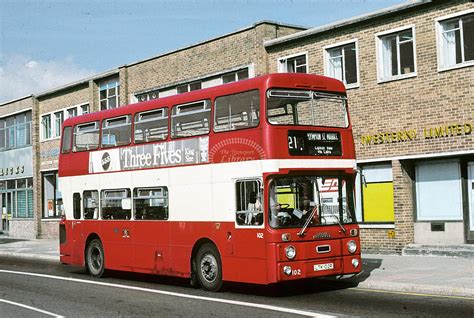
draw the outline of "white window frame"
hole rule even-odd
[[[120,93],[118,92],[120,88],[120,80],[118,79],[113,79],[111,80],[98,83],[99,103],[100,110],[102,110],[101,105],[102,101],[106,101],[107,105],[105,110],[111,109],[109,103],[110,105],[110,100],[108,100],[112,97],[116,97],[116,107],[114,108],[118,108],[121,106],[120,103]],[[110,95],[109,97],[109,92],[108,92],[110,88],[115,88],[116,90],[116,95]],[[102,99],[100,96],[101,91],[105,90],[101,88],[105,88],[106,93],[106,97]]]
[[[357,71],[356,72],[357,80],[355,83],[347,84],[345,80],[346,79],[342,80],[345,85],[346,89],[358,88],[360,85],[360,79],[359,60],[359,56],[358,39],[357,38],[344,41],[329,45],[323,47],[324,61],[324,72],[325,76],[329,76],[330,72],[330,56],[328,51],[340,47],[350,44],[355,43],[356,57],[356,67]],[[343,51],[342,61],[343,65],[343,69],[345,69],[345,64],[344,53]],[[343,76],[344,78],[344,73]]]
[[[408,78],[412,78],[417,76],[417,61],[416,38],[416,29],[414,24],[411,24],[385,31],[376,33],[375,35],[376,51],[377,75],[377,83],[381,83],[404,79]],[[409,30],[410,28],[412,31],[413,42],[414,72],[406,74],[384,76],[384,72],[383,55],[382,56],[383,48],[383,43],[382,38],[391,34],[398,33]],[[400,66],[400,55],[398,52],[398,66]],[[399,47],[397,44],[397,49],[399,52]]]
[[[60,132],[58,136],[55,134],[56,130],[56,121],[55,114],[61,112],[63,113],[63,123],[66,119],[70,118],[67,112],[72,109],[76,109],[77,116],[83,115],[82,111],[82,107],[89,104],[89,113],[90,111],[90,103],[82,103],[76,105],[67,107],[46,113],[41,114],[40,125],[40,142],[47,141],[56,140],[61,138],[63,128],[63,124],[61,126]],[[49,138],[44,138],[44,127],[42,123],[42,117],[50,115],[51,125],[51,133]]]
[[[277,61],[277,65],[278,73],[287,73],[288,71],[288,67],[287,60],[301,56],[305,55],[306,65],[306,73],[309,73],[309,64],[308,53],[307,51],[305,52],[301,52],[278,58]]]
[[[439,17],[434,19],[435,22],[436,38],[437,58],[438,72],[441,72],[455,69],[462,68],[474,65],[474,60],[460,63],[449,66],[443,67],[443,62],[444,58],[443,53],[443,28],[442,23],[449,20],[465,15],[474,13],[474,9],[470,9],[458,12],[452,14]],[[461,32],[461,47],[463,47],[463,41],[462,24],[460,24]],[[464,61],[464,51],[462,48],[461,52]]]

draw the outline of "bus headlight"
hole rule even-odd
[[[283,271],[285,275],[290,276],[292,274],[292,270],[291,266],[284,266]]]
[[[355,242],[355,241],[352,240],[347,243],[347,246],[349,253],[353,254],[354,253],[357,251],[357,246]]]
[[[286,257],[291,260],[292,259],[294,259],[296,255],[296,250],[294,246],[290,245],[286,247],[285,250]]]

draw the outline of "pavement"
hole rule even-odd
[[[474,301],[474,259],[470,254],[466,257],[458,257],[438,256],[433,254],[420,256],[406,255],[362,254],[363,263],[362,272],[355,276],[343,280],[357,286],[356,288],[386,291],[414,293],[433,295],[471,297]],[[0,235],[0,256],[5,256],[30,259],[36,259],[55,262],[59,262],[59,243],[57,239],[22,240],[10,238]]]

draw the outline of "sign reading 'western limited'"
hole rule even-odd
[[[150,168],[165,167],[181,165],[189,165],[209,162],[209,137],[201,137],[199,138],[188,139],[166,142],[158,144],[148,144],[129,147],[91,152],[89,156],[89,173],[95,173],[117,171],[123,171]]]

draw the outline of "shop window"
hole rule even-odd
[[[445,19],[446,18],[441,18],[437,19],[438,55],[439,67],[441,69],[449,69],[457,66],[472,65],[474,64],[474,10],[471,9],[465,12],[467,14],[460,13],[457,17]]]
[[[414,27],[406,27],[400,30],[384,32],[377,35],[377,39],[378,77],[379,81],[384,81],[410,77],[416,75],[414,35]]]
[[[417,220],[423,221],[444,220],[448,221],[453,220],[462,220],[463,211],[462,210],[462,193],[460,165],[458,161],[435,161],[433,162],[425,162],[416,164],[416,186]]]
[[[110,119],[104,120],[102,124],[102,148],[108,148],[117,146],[121,146],[130,144],[131,140],[131,115],[124,116]]]
[[[187,104],[174,106],[172,111],[171,122],[171,138],[195,136],[209,133],[210,127],[211,108],[209,99],[204,101],[201,101]]]
[[[262,185],[260,180],[244,180],[236,182],[236,224],[243,226],[262,225],[263,223],[262,191]]]
[[[64,215],[64,210],[62,196],[58,188],[58,175],[57,170],[53,172],[46,172],[42,174],[43,198],[43,218],[57,218]]]
[[[83,195],[84,219],[98,219],[99,213],[99,195],[98,191],[94,190],[88,190],[90,191],[85,191],[84,190]]]
[[[390,164],[378,164],[376,165],[367,165],[362,167],[361,171],[363,178],[357,184],[357,193],[362,203],[357,207],[360,221],[367,223],[394,223],[394,196],[393,184],[392,169]]]
[[[103,110],[111,109],[119,107],[120,103],[120,85],[118,80],[113,80],[100,84],[99,89],[100,109]]]
[[[325,75],[331,77],[335,78],[345,83],[348,88],[358,86],[358,69],[357,46],[357,41],[353,41],[346,44],[337,44],[325,48],[326,62]]]
[[[163,108],[150,111],[135,114],[134,131],[134,142],[139,143],[156,141],[165,140],[168,136],[168,108]]]
[[[254,91],[246,92],[220,97],[217,98],[215,102],[215,112],[214,131],[218,132],[235,130],[258,126],[259,122],[259,112],[260,108],[259,99],[260,101],[259,91],[255,90]]]
[[[113,190],[101,190],[101,213],[102,219],[109,220],[127,220],[131,219],[131,208],[130,189],[115,189]]]
[[[81,217],[81,197],[80,193],[74,193],[73,196],[73,215],[74,219],[80,219]]]
[[[168,191],[167,187],[156,187],[154,188],[142,188],[134,189],[133,200],[135,216],[136,220],[168,220]]]

